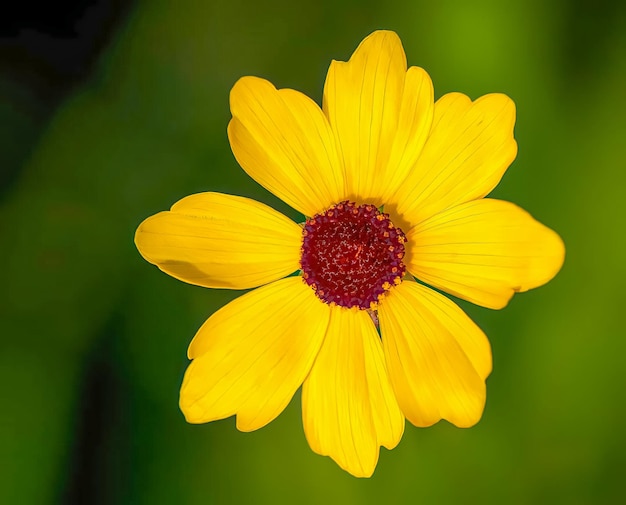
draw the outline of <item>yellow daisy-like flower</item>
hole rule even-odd
[[[190,423],[203,423],[235,415],[240,431],[257,430],[277,418],[301,385],[304,432],[313,451],[330,457],[354,476],[371,476],[377,463],[380,445],[390,449],[400,442],[406,417],[415,426],[429,426],[444,418],[458,427],[470,427],[480,419],[485,403],[485,381],[491,370],[491,350],[486,336],[457,305],[427,285],[488,308],[502,309],[515,293],[543,285],[557,273],[564,260],[564,246],[559,236],[512,203],[486,198],[516,156],[514,103],[504,94],[490,94],[473,101],[459,93],[449,93],[434,102],[432,81],[422,68],[408,67],[401,42],[394,32],[378,31],[365,38],[348,62],[332,61],[325,83],[322,108],[303,94],[290,89],[277,90],[269,81],[246,76],[236,83],[229,98],[233,116],[227,131],[237,162],[257,182],[307,217],[301,226],[268,206],[247,198],[217,193],[201,193],[184,198],[167,211],[146,219],[138,228],[134,242],[145,259],[182,281],[211,288],[256,289],[232,301],[212,315],[198,331],[187,352],[191,361],[182,385],[179,405]]]

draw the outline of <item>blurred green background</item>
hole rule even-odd
[[[72,91],[48,117],[34,115],[26,91],[5,72],[0,80],[1,161],[8,175],[0,196],[0,466],[0,504],[159,504],[366,503],[626,504],[626,341],[623,321],[626,275],[626,155],[626,3],[618,1],[393,1],[185,0],[138,2],[128,11],[86,82]],[[197,426],[187,425],[177,407],[178,390],[186,364],[186,347],[203,320],[238,293],[202,289],[177,282],[143,261],[133,246],[133,232],[141,220],[191,193],[213,190],[259,198],[295,218],[296,214],[248,178],[235,162],[226,137],[229,89],[241,75],[259,75],[282,87],[295,87],[320,102],[325,73],[331,58],[346,60],[362,38],[378,27],[398,31],[410,63],[428,69],[437,95],[459,90],[475,98],[489,92],[504,92],[516,101],[519,154],[494,195],[517,203],[562,235],[568,250],[562,272],[548,286],[516,297],[506,309],[497,312],[461,304],[491,338],[495,369],[488,381],[488,403],[481,423],[465,431],[443,422],[426,430],[408,425],[398,449],[382,450],[377,470],[370,480],[357,480],[309,450],[301,427],[299,393],[279,419],[254,434],[237,433],[233,419]]]

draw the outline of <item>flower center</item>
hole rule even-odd
[[[375,309],[377,304],[391,287],[400,283],[405,272],[403,261],[406,238],[402,230],[394,226],[387,214],[382,213],[373,205],[357,205],[352,202],[344,201],[309,219],[304,223],[301,262],[303,279],[323,302],[348,307],[357,307],[361,309]]]

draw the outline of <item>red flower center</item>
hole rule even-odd
[[[375,309],[378,302],[392,286],[400,283],[405,272],[403,261],[406,238],[402,230],[394,226],[387,214],[382,213],[373,205],[357,205],[352,202],[344,201],[309,219],[304,223],[301,262],[302,275],[305,282],[312,287],[318,297],[324,302],[350,308]]]

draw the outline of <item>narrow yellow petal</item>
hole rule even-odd
[[[303,386],[302,398],[304,430],[311,449],[322,455],[328,455],[345,470],[358,477],[370,477],[374,470],[378,459],[379,446],[394,448],[402,436],[404,425],[404,419],[400,411],[389,382],[379,337],[367,312],[336,307],[332,310],[327,335],[312,369]]]
[[[213,288],[245,289],[258,286],[282,278],[299,269],[299,262],[302,230],[298,225],[280,213],[265,205],[247,198],[217,193],[202,193],[189,196],[176,203],[170,211],[162,212],[148,218],[139,225],[135,237],[135,244],[145,259],[173,277],[192,284]]]
[[[379,314],[384,351],[391,381],[402,412],[415,426],[429,426],[444,418],[460,428],[474,425],[481,417],[486,397],[485,379],[491,370],[491,351],[486,336],[457,306],[440,294],[415,282],[405,281],[391,291],[379,308]]]
[[[366,201],[381,205],[381,188],[376,186],[376,174],[386,170],[399,121],[401,105],[406,101],[408,106],[411,98],[402,98],[407,67],[405,54],[400,40],[395,33],[388,31],[376,31],[363,40],[348,62],[333,61],[330,66],[324,86],[323,108],[336,137],[339,150],[342,155],[346,172],[346,190],[348,198],[360,202]]]
[[[393,211],[401,216],[403,221],[415,225],[439,212],[456,205],[486,196],[498,183],[517,153],[517,145],[513,137],[513,130],[515,119],[515,105],[507,96],[500,94],[485,95],[472,103],[467,96],[457,93],[450,93],[439,99],[435,104],[432,129],[419,157],[391,204]]]
[[[400,108],[397,129],[394,136],[391,150],[387,164],[378,168],[376,173],[375,188],[380,188],[382,192],[382,202],[392,202],[398,190],[413,169],[417,160],[428,137],[433,119],[434,107],[434,91],[432,82],[426,71],[418,67],[410,67],[407,72]]]
[[[255,77],[244,77],[235,84],[230,95],[231,110],[233,117],[228,127],[229,140],[235,157],[244,170],[256,181],[295,209],[308,216],[318,213],[341,200],[344,195],[344,173],[328,121],[317,104],[301,93],[288,89],[277,90],[269,81]]]
[[[522,292],[543,285],[554,277],[563,264],[565,251],[562,240],[556,233],[535,220],[524,210],[509,202],[491,199],[483,199],[460,205],[436,215],[410,230],[407,234],[405,264],[411,273],[426,283],[459,297],[489,308],[499,309],[506,305],[515,292]]]
[[[290,277],[259,288],[236,299],[213,314],[199,330],[189,348],[189,357],[193,360],[186,372],[180,395],[180,407],[190,423],[202,423],[237,415],[237,428],[243,431],[251,431],[265,426],[282,412],[308,373],[322,343],[329,321],[329,307],[316,298],[312,290],[302,282],[301,277]]]

